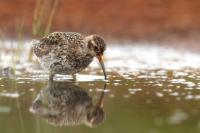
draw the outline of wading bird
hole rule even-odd
[[[92,35],[84,37],[84,36],[78,33],[72,32],[54,32],[49,35],[43,38],[38,42],[33,44],[32,48],[35,55],[37,56],[42,67],[50,72],[49,80],[53,80],[54,74],[70,74],[72,75],[76,73],[80,72],[89,65],[92,61],[94,57],[97,57],[102,67],[105,79],[107,80],[107,78],[104,64],[103,59],[103,54],[105,50],[106,46],[105,42],[100,36],[96,35]]]

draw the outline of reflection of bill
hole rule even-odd
[[[103,109],[104,90],[102,93],[96,105],[93,105],[92,100],[88,93],[78,86],[74,85],[73,83],[67,82],[60,82],[52,81],[44,88],[41,91],[37,96],[32,105],[31,109],[30,109],[32,113],[36,114],[46,119],[47,119],[48,123],[49,123],[56,126],[73,126],[77,125],[84,124],[90,127],[94,127],[98,125],[103,122],[105,115]],[[106,85],[105,83],[104,89],[106,89]]]

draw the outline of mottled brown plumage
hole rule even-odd
[[[47,70],[50,71],[51,75],[58,74],[73,74],[77,73],[81,71],[89,65],[92,61],[94,57],[98,58],[102,66],[104,73],[105,79],[107,78],[106,77],[104,65],[101,57],[103,54],[105,50],[106,45],[103,39],[97,35],[93,35],[84,37],[84,36],[78,33],[72,32],[55,32],[40,40],[38,43],[33,44],[33,51],[38,58],[40,62],[42,67]]]

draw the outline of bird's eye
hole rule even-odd
[[[96,46],[93,48],[97,51],[98,51],[98,47]]]

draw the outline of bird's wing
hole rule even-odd
[[[72,32],[54,32],[49,35],[41,39],[40,42],[36,43],[37,44],[33,45],[33,50],[36,55],[36,56],[41,57],[44,55],[46,55],[53,49],[58,48],[58,44],[59,46],[60,47],[69,47],[69,50],[73,51],[73,49],[77,49],[77,47],[81,47],[82,44],[84,44],[84,39],[82,35],[78,33]]]

